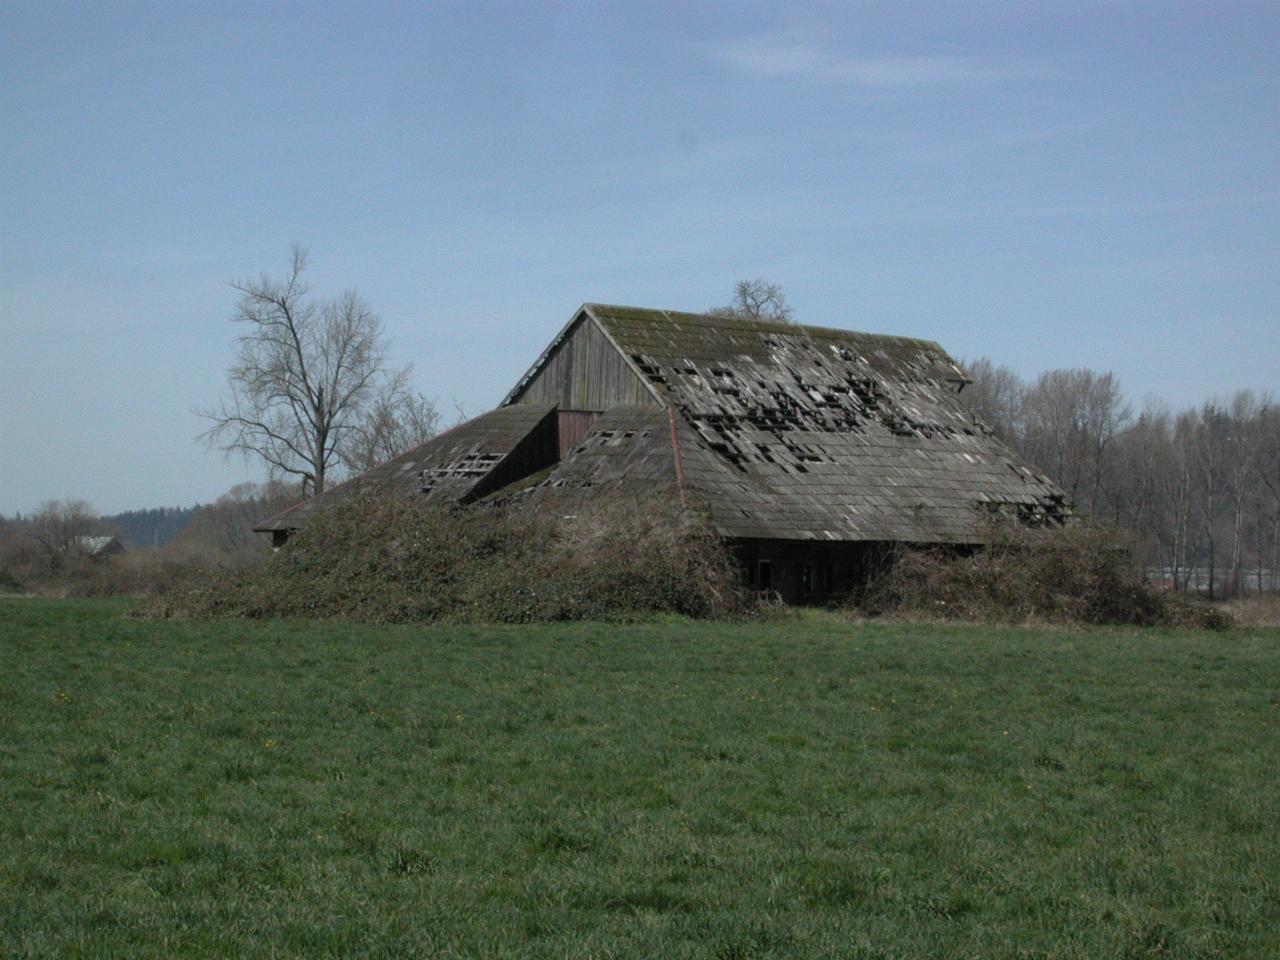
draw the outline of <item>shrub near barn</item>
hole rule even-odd
[[[193,582],[177,582],[141,612],[159,617],[346,618],[379,622],[522,622],[572,620],[627,620],[668,613],[697,617],[732,617],[761,611],[727,545],[698,514],[656,497],[607,498],[576,505],[571,515],[562,504],[450,507],[396,494],[373,493],[346,500],[321,513],[260,567],[214,572]],[[1030,531],[1010,525],[992,525],[986,548],[966,553],[899,548],[858,596],[858,614],[995,623],[1051,623],[1228,626],[1231,618],[1216,608],[1156,589],[1145,581],[1127,538],[1116,530],[1080,523],[1055,531]]]
[[[985,548],[963,553],[936,549],[897,549],[870,584],[861,605],[866,612],[919,618],[988,623],[1034,622],[1157,626],[1182,625],[1220,629],[1231,625],[1231,615],[1190,597],[1164,592],[1148,582],[1128,534],[1115,528],[1082,522],[1054,531],[1035,531],[1008,524],[993,524]]]
[[[738,571],[720,541],[701,519],[665,501],[647,498],[595,501],[570,516],[551,508],[520,510],[488,507],[452,508],[404,496],[374,494],[348,500],[320,514],[259,569],[215,573],[196,585],[172,591],[143,610],[152,616],[343,617],[372,621],[465,621],[520,622],[543,620],[629,619],[656,613],[676,613],[698,618],[743,613],[749,602]]]

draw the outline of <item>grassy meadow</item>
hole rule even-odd
[[[119,602],[0,600],[0,958],[44,957],[1069,958],[1280,957],[1280,631],[1055,631],[850,623],[814,614],[775,622],[493,627],[380,627],[343,623],[134,621]]]

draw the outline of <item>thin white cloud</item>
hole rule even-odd
[[[838,54],[808,39],[789,35],[766,35],[734,41],[712,48],[712,55],[740,71],[759,77],[793,79],[828,85],[855,87],[871,90],[898,90],[947,85],[984,83],[1013,75],[1014,71],[976,58],[947,55],[885,56],[847,56]]]

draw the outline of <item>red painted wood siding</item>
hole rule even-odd
[[[559,420],[559,449],[561,458],[585,437],[591,427],[600,417],[602,413],[593,411],[562,410],[558,412]]]

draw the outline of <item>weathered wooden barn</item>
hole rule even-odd
[[[750,583],[793,600],[818,600],[847,588],[863,573],[868,558],[890,543],[978,545],[993,515],[1005,515],[1032,527],[1061,524],[1070,513],[1063,491],[1032,471],[975,419],[958,397],[967,376],[937,343],[915,339],[709,315],[587,304],[579,310],[496,408],[261,524],[280,543],[326,505],[374,486],[451,502],[553,498],[571,501],[659,490],[704,512],[740,558]]]

